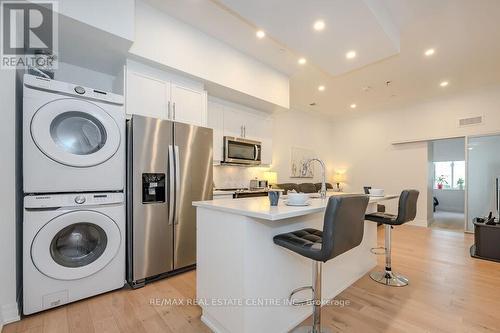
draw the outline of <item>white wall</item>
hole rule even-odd
[[[58,69],[54,71],[55,76],[55,80],[77,84],[109,92],[115,92],[117,87],[116,82],[116,77],[110,75],[67,63],[59,62]]]
[[[273,162],[272,169],[278,173],[278,183],[292,182],[296,183],[317,182],[321,182],[321,169],[317,163],[314,164],[314,178],[290,178],[291,152],[291,147],[296,147],[308,149],[314,151],[317,157],[324,160],[327,167],[327,181],[331,181],[333,160],[332,149],[333,144],[331,132],[331,120],[315,114],[311,112],[304,112],[293,110],[285,112],[279,112],[274,115],[273,148]]]
[[[134,0],[87,0],[83,1],[67,0],[60,0],[58,3],[58,12],[72,18],[129,40],[133,40],[134,36],[134,15],[135,9]]]
[[[334,160],[334,168],[346,169],[348,179],[346,190],[359,191],[364,184],[385,188],[388,193],[397,193],[405,188],[417,188],[420,192],[416,224],[426,225],[428,216],[427,204],[428,164],[428,151],[427,142],[393,145],[394,141],[418,138],[448,137],[500,131],[500,86],[492,86],[455,95],[450,95],[401,109],[378,112],[365,112],[360,115],[354,113],[333,123],[332,152]],[[485,125],[457,128],[458,117],[483,114],[486,121]],[[395,209],[396,201],[387,208]]]
[[[177,20],[146,4],[142,1],[136,1],[136,22],[135,41],[130,50],[131,54],[151,60],[163,65],[188,73],[194,76],[280,106],[289,108],[289,80],[287,76],[234,49],[230,46],[195,29],[189,25]]]
[[[12,70],[0,70],[0,96],[2,116],[0,123],[0,131],[1,135],[0,146],[0,154],[1,158],[0,169],[0,242],[1,246],[0,257],[0,331],[3,324],[17,319],[16,288],[16,242],[15,173],[16,164],[15,149],[15,72]]]

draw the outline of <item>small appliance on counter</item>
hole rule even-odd
[[[472,257],[482,259],[493,261],[500,262],[500,225],[495,217],[492,216],[492,212],[490,212],[488,217],[480,217],[474,218],[473,223],[475,231],[475,244],[471,246],[470,253]]]
[[[269,188],[268,187],[268,182],[267,180],[263,180],[253,179],[251,180],[250,181],[250,187],[249,185],[250,190],[265,189]]]

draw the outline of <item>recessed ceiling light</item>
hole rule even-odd
[[[256,33],[256,37],[260,39],[264,38],[266,35],[266,33],[262,30],[258,30]]]
[[[316,22],[315,20],[313,27],[316,31],[320,31],[324,30],[325,26],[325,22],[322,20],[317,20]]]
[[[442,81],[440,84],[441,87],[445,87],[449,85],[449,82],[447,81]]]
[[[435,52],[436,51],[432,48],[427,50],[426,50],[424,54],[426,55],[424,56],[432,56]]]
[[[324,85],[320,85],[319,87],[318,85],[318,90],[321,91],[325,91],[325,89],[326,89]]]
[[[299,58],[298,60],[298,64],[302,65],[306,64],[307,60],[304,58]]]
[[[350,107],[352,109],[354,109],[358,106],[355,104],[351,104]]]
[[[350,51],[345,54],[347,55],[345,55],[347,59],[352,59],[356,57],[356,52],[354,51]]]

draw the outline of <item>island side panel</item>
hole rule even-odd
[[[248,300],[263,301],[286,300],[293,289],[303,286],[312,285],[312,269],[313,261],[276,245],[271,241],[274,235],[304,228],[314,228],[322,230],[323,226],[323,212],[304,216],[275,221],[256,219],[251,223],[245,225],[245,275],[244,297]],[[324,301],[332,299],[375,267],[377,263],[375,255],[369,250],[377,245],[377,224],[365,220],[363,241],[359,246],[328,262],[323,265],[322,293]],[[245,324],[243,332],[287,332],[299,324],[312,313],[312,306],[296,307],[288,305],[263,307],[258,305],[245,307]],[[297,298],[309,298],[311,294],[303,291]],[[370,204],[366,212],[376,211],[376,204]]]
[[[242,332],[244,324],[244,311],[243,307],[230,304],[226,306],[219,304],[212,305],[211,302],[227,302],[233,299],[243,299],[244,264],[243,260],[244,252],[244,223],[247,218],[242,216],[204,208],[198,206],[197,211],[197,298],[200,302],[207,301],[208,305],[201,303],[202,313],[202,321],[216,333],[237,332]]]

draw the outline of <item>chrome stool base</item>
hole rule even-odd
[[[321,330],[317,332],[313,332],[313,327],[311,326],[299,326],[301,327],[296,327],[296,328],[290,331],[290,333],[332,333],[333,331],[328,328],[321,328]]]
[[[409,282],[409,280],[405,277],[401,275],[394,273],[390,271],[386,271],[380,272],[381,271],[377,272],[374,272],[370,273],[370,277],[375,281],[382,284],[389,286],[400,287],[407,286]]]

